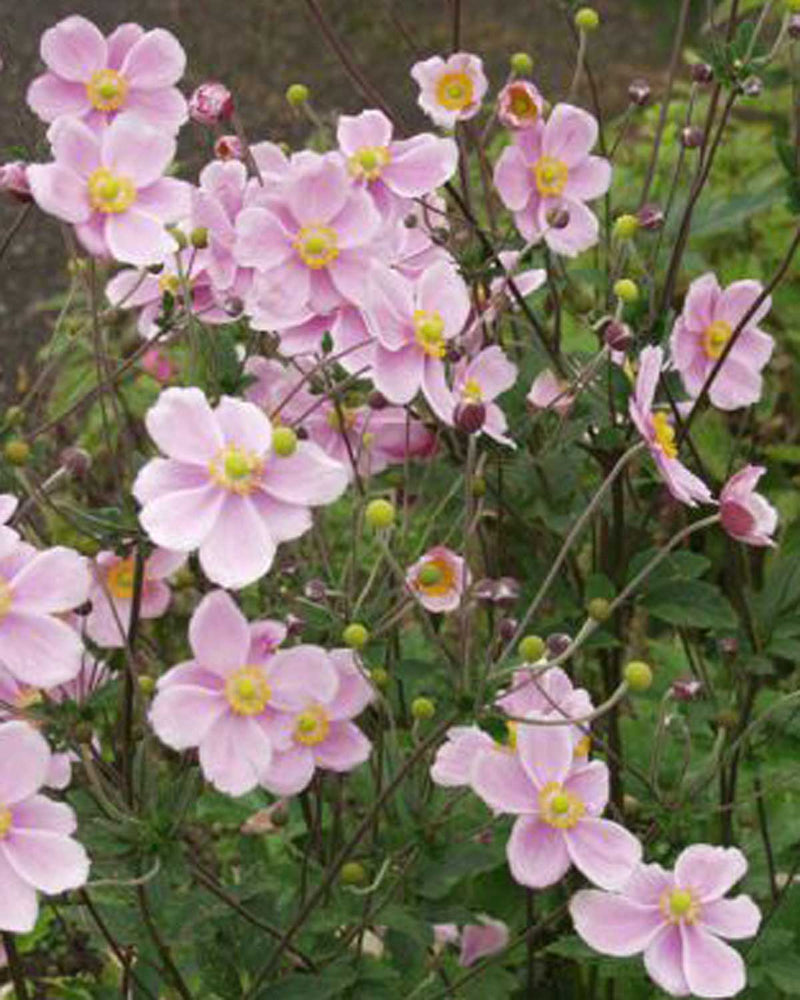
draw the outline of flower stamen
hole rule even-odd
[[[569,168],[565,162],[548,156],[541,156],[533,166],[537,189],[542,196],[558,196],[562,194],[569,178]]]
[[[115,174],[106,167],[98,167],[88,178],[88,191],[89,201],[93,209],[104,214],[118,214],[126,211],[136,200],[137,192],[132,180],[126,176]]]
[[[444,337],[444,322],[439,311],[415,310],[413,320],[416,341],[428,356],[441,359],[446,355],[446,347]]]
[[[327,713],[322,706],[315,705],[297,714],[295,718],[294,739],[299,743],[305,746],[312,746],[317,745],[325,740],[330,728],[330,721]]]
[[[472,104],[474,97],[474,88],[473,83],[469,75],[463,72],[444,73],[437,83],[436,90],[436,99],[446,109],[452,111],[459,111]]]
[[[263,712],[271,698],[271,690],[262,669],[258,666],[245,666],[231,674],[227,679],[225,685],[225,696],[233,712],[239,715],[248,716],[258,715]]]
[[[716,360],[720,358],[725,348],[733,333],[732,327],[725,320],[718,320],[711,323],[704,332],[703,337],[703,346],[706,354],[709,359]]]
[[[211,480],[217,485],[231,492],[241,495],[248,495],[256,489],[264,469],[264,462],[258,455],[235,445],[229,445],[224,448],[209,462],[208,469]]]
[[[123,75],[115,70],[106,68],[93,73],[89,80],[85,85],[88,98],[93,107],[97,110],[106,112],[118,110],[125,102],[129,91],[129,83]]]
[[[349,157],[348,168],[350,175],[357,179],[364,179],[368,181],[373,181],[379,178],[383,170],[391,162],[391,152],[387,146],[374,146],[370,147],[362,147]]]
[[[318,225],[308,225],[301,228],[292,244],[305,265],[314,270],[325,268],[337,258],[339,254],[337,232],[330,227]]]
[[[678,453],[678,449],[675,440],[675,432],[667,414],[664,412],[653,413],[651,417],[652,426],[656,444],[667,458],[673,459],[677,457]]]
[[[546,824],[559,829],[572,829],[585,814],[585,806],[575,793],[566,790],[559,782],[550,782],[541,789],[538,800],[540,817]]]

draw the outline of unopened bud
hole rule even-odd
[[[681,130],[681,141],[684,147],[688,149],[696,149],[703,145],[704,138],[704,134],[701,128],[697,126],[687,126]]]
[[[456,427],[460,430],[468,434],[474,434],[481,430],[484,424],[486,417],[486,406],[481,402],[465,401],[457,404],[454,415],[454,422]]]
[[[139,691],[146,697],[151,695],[155,689],[156,683],[154,679],[147,675],[140,675],[137,680]]]
[[[0,166],[0,190],[15,200],[24,203],[32,201],[32,196],[27,176],[27,164],[22,161],[13,161]]]
[[[603,336],[605,344],[613,351],[626,352],[632,346],[634,339],[633,335],[629,327],[623,322],[616,320],[611,320],[606,325]]]
[[[572,643],[571,637],[565,633],[555,633],[548,636],[546,643],[548,659],[553,659],[563,655],[569,648]]]
[[[705,62],[699,62],[692,65],[691,70],[691,77],[694,82],[700,85],[708,85],[714,80],[714,71],[711,65]]]
[[[378,688],[382,690],[388,686],[390,678],[388,671],[382,667],[373,667],[369,675],[373,684]]]
[[[367,404],[371,409],[376,411],[385,409],[389,404],[387,398],[377,390],[372,390],[367,397]]]
[[[291,106],[298,107],[305,103],[309,100],[310,93],[308,87],[302,84],[297,83],[289,86],[286,92],[286,99]]]
[[[15,466],[22,466],[26,465],[30,457],[30,445],[25,441],[21,439],[13,439],[6,442],[4,449],[4,455],[8,463]]]
[[[290,428],[286,426],[278,426],[273,428],[272,437],[272,448],[274,453],[280,457],[289,457],[294,454],[297,448],[298,441],[296,433]]]
[[[349,647],[355,649],[361,649],[366,645],[369,639],[369,632],[363,624],[359,623],[350,623],[344,630],[342,634],[342,641]]]
[[[632,104],[642,107],[649,103],[651,95],[651,88],[649,83],[646,79],[638,78],[630,82],[628,89],[628,95]]]
[[[226,314],[232,317],[237,317],[241,315],[244,310],[244,302],[239,296],[231,295],[225,299],[223,307]]]
[[[341,884],[346,885],[360,886],[366,884],[367,880],[367,872],[363,865],[355,861],[350,861],[343,865],[340,872],[340,880]]]
[[[534,635],[527,635],[520,641],[518,649],[520,655],[525,663],[536,663],[541,659],[546,650],[546,645],[544,641],[541,637]]]
[[[231,160],[242,160],[244,157],[244,149],[241,140],[235,135],[223,135],[216,140],[214,146],[214,153],[216,158],[224,161]]]
[[[302,634],[306,625],[305,619],[293,613],[288,613],[284,619],[287,630],[287,637],[296,637]]]
[[[225,85],[217,81],[208,81],[197,87],[190,97],[188,103],[189,117],[197,123],[208,126],[216,125],[230,118],[235,107],[231,93]]]
[[[208,247],[209,241],[209,235],[207,227],[196,227],[191,232],[189,238],[192,247],[196,249],[204,249]]]
[[[578,10],[575,15],[574,22],[577,28],[584,32],[590,32],[595,30],[599,27],[600,21],[600,17],[596,10],[590,7],[583,7]]]
[[[613,289],[615,296],[625,303],[634,303],[639,297],[639,290],[637,284],[630,279],[619,279],[614,284]]]
[[[800,0],[785,0],[785,5],[787,10],[791,13],[800,13]]]
[[[419,697],[414,699],[411,705],[411,713],[414,719],[420,721],[426,721],[431,719],[435,714],[436,707],[434,701],[426,697]]]
[[[519,599],[521,589],[519,581],[512,577],[505,576],[498,579],[495,583],[493,599],[498,606],[509,608],[514,606]]]
[[[787,28],[789,37],[796,41],[800,36],[800,14],[792,14],[789,19]]]
[[[389,501],[385,499],[375,499],[368,503],[365,510],[365,519],[367,524],[371,527],[377,529],[387,529],[393,524],[396,513],[395,506]]]
[[[570,215],[567,209],[563,207],[555,207],[547,211],[546,216],[546,222],[552,229],[559,230],[566,228],[570,222]]]
[[[671,689],[672,696],[678,701],[685,702],[691,701],[698,697],[702,690],[702,683],[693,678],[682,678],[673,682]]]
[[[510,59],[510,65],[512,70],[515,74],[523,76],[528,75],[532,72],[533,66],[533,60],[530,54],[523,52],[517,52],[512,55]]]
[[[62,467],[72,476],[76,478],[81,478],[86,475],[91,467],[92,461],[90,454],[82,448],[71,446],[63,449],[60,455],[60,462]]]
[[[636,215],[628,214],[622,214],[615,221],[613,229],[613,236],[619,240],[629,240],[633,238],[641,225]]]
[[[757,76],[749,76],[741,85],[741,90],[744,96],[751,98],[758,98],[761,94],[763,90],[763,80]]]
[[[607,599],[599,597],[591,600],[588,605],[587,610],[589,617],[597,622],[604,622],[608,620],[611,615],[611,604]]]
[[[508,642],[513,638],[516,633],[519,623],[517,619],[512,617],[504,617],[499,620],[497,627],[499,635],[503,642]]]
[[[654,203],[647,203],[641,208],[637,214],[638,221],[643,230],[652,232],[660,230],[663,226],[664,222],[664,213],[660,206]]]
[[[304,595],[308,600],[318,603],[325,600],[327,593],[327,587],[324,581],[316,578],[306,582],[303,589]]]

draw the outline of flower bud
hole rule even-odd
[[[649,103],[651,96],[651,88],[649,82],[642,78],[637,78],[630,82],[628,89],[628,95],[632,104],[641,107],[645,106]]]
[[[640,225],[639,219],[635,215],[629,214],[622,214],[615,221],[613,229],[613,236],[619,240],[629,240],[633,238],[638,230]]]
[[[518,647],[518,651],[525,663],[535,663],[539,661],[545,653],[546,645],[543,639],[536,635],[528,635],[521,640]]]
[[[794,40],[800,38],[800,14],[792,14],[788,23],[788,36]]]
[[[154,679],[147,675],[139,675],[137,681],[139,690],[143,696],[147,697],[151,695],[155,689],[156,683]]]
[[[711,65],[705,62],[697,62],[691,68],[691,77],[694,82],[701,85],[708,85],[714,80],[714,71]]]
[[[385,396],[377,390],[372,390],[367,397],[367,405],[373,410],[379,411],[385,409],[389,404]]]
[[[758,98],[761,94],[763,90],[763,80],[757,76],[750,76],[741,83],[741,90],[744,96],[751,98]]]
[[[493,599],[498,606],[508,608],[512,607],[518,602],[521,590],[519,581],[509,576],[505,576],[498,579],[495,583]]]
[[[589,32],[596,30],[599,26],[600,22],[599,14],[592,7],[583,7],[578,10],[575,15],[574,22],[576,26],[580,31]]]
[[[295,107],[299,107],[308,101],[310,95],[309,88],[302,84],[297,83],[289,86],[286,91],[286,99],[291,106]]]
[[[630,329],[624,322],[613,319],[606,324],[603,335],[605,344],[613,351],[622,352],[627,352],[633,344],[634,338]]]
[[[703,145],[704,138],[704,134],[701,128],[697,126],[687,126],[681,130],[681,141],[684,147],[688,149],[696,149]]]
[[[343,630],[342,637],[343,642],[349,647],[353,649],[361,649],[366,645],[369,639],[369,632],[363,624],[359,623],[351,623]]]
[[[189,240],[192,247],[196,249],[204,249],[208,247],[209,243],[209,235],[207,227],[196,227],[190,232]]]
[[[485,496],[487,488],[486,479],[482,476],[475,475],[472,479],[470,485],[470,492],[473,497],[478,498]]]
[[[634,303],[639,297],[639,290],[637,284],[630,279],[619,279],[614,284],[613,289],[615,296],[625,303]]]
[[[306,582],[303,589],[304,595],[307,599],[316,603],[324,601],[327,595],[327,587],[324,581],[316,578]]]
[[[60,464],[70,475],[76,478],[81,478],[86,475],[91,467],[92,461],[91,457],[88,452],[81,448],[71,446],[63,449],[60,455]]]
[[[486,417],[486,408],[483,402],[466,400],[459,403],[456,407],[454,414],[454,422],[456,427],[460,430],[468,434],[477,433],[483,427]]]
[[[235,135],[223,135],[216,140],[214,146],[214,153],[216,158],[224,161],[231,160],[242,160],[244,157],[244,148],[239,138]]]
[[[356,861],[348,861],[341,867],[339,878],[342,885],[359,886],[366,884],[367,880],[367,874],[366,870],[362,864]]]
[[[678,701],[685,702],[692,701],[699,696],[702,690],[702,684],[697,680],[693,678],[681,678],[674,681],[671,687],[671,692],[674,699]]]
[[[234,108],[232,95],[225,85],[217,81],[207,81],[196,88],[190,97],[188,103],[189,117],[198,124],[209,126],[216,125],[231,118]]]
[[[31,450],[29,444],[25,441],[21,439],[13,439],[6,442],[4,449],[4,455],[7,462],[11,465],[20,467],[26,465],[29,459]]]
[[[513,638],[516,633],[519,623],[517,619],[512,617],[504,617],[499,620],[497,627],[498,633],[503,642],[508,642]]]
[[[32,201],[32,196],[27,176],[27,164],[22,161],[13,161],[0,166],[0,190],[15,200],[24,203]]]
[[[607,599],[599,597],[591,600],[588,605],[587,610],[589,617],[597,622],[605,622],[611,617],[611,604]]]
[[[565,633],[555,633],[548,636],[546,643],[548,659],[552,659],[563,655],[569,648],[572,642],[571,637]]]
[[[391,502],[385,499],[375,499],[368,503],[365,510],[365,518],[366,522],[371,528],[378,529],[387,529],[393,524],[396,512],[395,507]]]
[[[510,62],[511,70],[516,74],[522,76],[528,75],[532,72],[533,66],[533,60],[530,54],[523,52],[516,52],[510,58]]]
[[[225,298],[223,307],[226,314],[234,318],[240,316],[244,310],[244,301],[239,297],[235,295],[230,295]]]
[[[647,203],[638,211],[637,216],[640,226],[647,231],[651,232],[660,230],[664,223],[664,214],[660,206],[654,203]]]
[[[651,667],[643,661],[631,661],[625,667],[623,673],[624,679],[629,688],[632,692],[639,693],[646,691],[652,685],[653,675]]]
[[[9,428],[20,425],[24,422],[24,410],[19,405],[11,405],[5,412],[3,419],[4,425]]]
[[[289,457],[295,453],[298,441],[296,433],[290,428],[286,426],[278,426],[273,428],[272,437],[272,447],[275,454],[280,457]]]
[[[372,682],[377,688],[383,690],[388,686],[390,680],[390,676],[387,670],[382,667],[375,667],[370,671],[369,675]]]
[[[434,701],[426,697],[419,697],[414,699],[411,705],[411,713],[413,718],[418,721],[426,721],[431,719],[435,714],[436,707]]]
[[[559,230],[566,228],[570,222],[570,214],[566,208],[559,206],[548,210],[546,214],[546,222],[552,229]]]
[[[724,709],[718,713],[716,720],[719,727],[724,729],[733,730],[739,726],[740,720],[740,714],[734,709]]]
[[[290,613],[285,616],[285,623],[287,630],[287,637],[296,637],[302,634],[306,625],[306,621],[300,616]]]

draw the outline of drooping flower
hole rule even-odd
[[[478,56],[460,51],[452,55],[445,60],[437,55],[416,63],[409,73],[419,86],[418,104],[434,123],[448,129],[454,128],[457,122],[470,119],[479,112],[482,100],[488,88],[488,82],[484,73],[482,60]]]
[[[110,551],[101,551],[94,559],[92,584],[89,595],[92,607],[85,624],[87,635],[100,646],[111,648],[124,647],[134,603],[135,557],[131,555],[123,558]],[[171,601],[171,592],[166,580],[186,562],[186,554],[157,548],[143,563],[143,575],[139,613],[140,618],[146,620],[159,618],[165,614]]]
[[[750,545],[762,547],[775,545],[772,536],[777,528],[778,518],[777,511],[765,498],[755,491],[756,484],[766,471],[764,467],[749,465],[732,476],[722,489],[719,498],[721,523],[726,532],[735,539]]]
[[[536,376],[526,399],[532,410],[546,410],[551,409],[563,418],[567,416],[574,403],[575,397],[570,391],[568,383],[560,379],[549,369],[545,369]]]
[[[428,133],[420,134],[406,140],[393,140],[393,125],[381,110],[366,110],[355,116],[340,115],[337,127],[337,140],[341,153],[346,157],[348,171],[355,180],[365,185],[380,209],[386,214],[409,204],[409,199],[420,198],[431,193],[449,179],[455,171],[458,158],[458,148],[452,139],[438,137]]]
[[[199,549],[200,563],[209,580],[234,590],[252,583],[269,571],[278,543],[301,536],[311,525],[310,506],[330,503],[341,495],[348,483],[347,470],[309,441],[299,441],[291,455],[278,455],[272,449],[273,428],[265,414],[255,404],[223,396],[214,411],[198,388],[169,388],[162,392],[156,405],[147,413],[146,424],[151,437],[167,457],[151,459],[138,474],[132,491],[142,506],[140,520],[154,544],[183,553]]]
[[[305,710],[312,697],[324,705],[333,701],[339,689],[339,673],[321,648],[301,645],[276,654],[273,622],[265,634],[264,623],[249,624],[228,593],[216,590],[202,599],[189,622],[189,641],[194,659],[174,666],[160,678],[150,712],[150,722],[162,742],[179,751],[197,746],[203,775],[220,790],[236,797],[254,789],[270,766],[275,748],[287,746],[285,713],[294,715]]]
[[[161,28],[147,31],[133,22],[120,25],[106,38],[92,22],[78,15],[71,15],[42,34],[40,52],[48,71],[31,82],[27,95],[28,104],[43,121],[52,122],[63,116],[83,118],[91,125],[106,124],[125,111],[134,113],[147,124],[173,135],[187,119],[186,101],[175,86],[185,70],[186,55],[178,40],[169,32]]]
[[[477,404],[485,407],[485,415],[481,430],[499,443],[513,447],[514,443],[507,435],[507,418],[495,399],[511,388],[516,380],[518,371],[517,366],[510,361],[499,346],[493,345],[483,350],[469,361],[463,360],[455,366],[452,394],[455,406],[462,404]]]
[[[610,184],[611,166],[607,160],[590,154],[598,135],[597,121],[587,112],[567,104],[558,104],[546,122],[516,132],[512,144],[504,149],[496,165],[494,177],[496,187],[505,205],[513,214],[519,233],[529,242],[544,240],[554,252],[573,257],[597,243],[599,229],[597,219],[585,204],[605,194]]]
[[[519,129],[532,127],[542,120],[544,112],[544,99],[534,84],[526,80],[515,80],[503,87],[497,97],[498,117],[502,124],[511,129]]]
[[[630,416],[646,443],[654,461],[671,494],[678,500],[690,506],[695,506],[696,502],[711,503],[713,499],[708,487],[678,460],[678,446],[675,439],[675,432],[667,413],[662,410],[653,411],[653,404],[663,362],[662,348],[650,346],[641,351],[634,393],[629,402]]]
[[[472,787],[488,806],[496,811],[518,815],[507,845],[507,855],[512,875],[517,882],[532,888],[542,888],[558,882],[573,864],[595,884],[614,889],[626,881],[641,858],[641,846],[634,836],[617,824],[601,818],[609,797],[608,768],[600,760],[574,767],[574,740],[567,727],[539,726],[533,714],[530,721],[516,725],[516,754],[479,753],[473,764],[471,778]]]
[[[423,607],[434,613],[444,613],[458,609],[465,592],[471,582],[471,574],[464,559],[445,546],[439,545],[429,550],[407,570],[406,581],[408,587]]]
[[[59,617],[87,601],[90,581],[86,559],[69,549],[60,546],[38,552],[31,546],[19,540],[14,541],[12,529],[5,529],[12,536],[11,544],[0,552],[0,664],[21,684],[37,688],[48,687],[73,679],[81,668],[82,645],[77,631]]]
[[[84,849],[72,836],[76,829],[75,813],[66,804],[53,801],[38,793],[45,783],[50,765],[51,753],[46,741],[34,728],[23,722],[13,721],[0,724],[0,930],[24,934],[33,930],[38,912],[37,892],[53,895],[85,885],[89,870],[89,860]]]
[[[371,743],[351,720],[361,713],[374,698],[374,691],[356,662],[353,652],[348,649],[325,651],[315,646],[300,647],[326,657],[338,675],[338,687],[333,697],[327,700],[312,687],[307,690],[305,704],[298,710],[284,714],[281,720],[282,737],[278,740],[271,764],[261,775],[260,784],[275,795],[295,795],[308,786],[316,768],[338,772],[350,771],[367,760],[371,750]],[[282,652],[276,659],[290,654]]]
[[[723,898],[747,871],[747,861],[738,849],[696,844],[685,849],[678,857],[673,873],[656,864],[641,865],[625,886],[613,893],[590,890],[579,891],[570,901],[570,910],[577,932],[595,951],[624,958],[643,952],[646,971],[658,986],[671,995],[717,998],[734,996],[746,987],[746,971],[741,955],[720,938],[738,940],[754,936],[760,924],[760,910],[749,896],[740,895],[732,899]]]
[[[737,281],[723,290],[712,272],[691,282],[682,313],[675,322],[670,341],[671,355],[688,394],[696,398],[740,323],[765,290],[760,282],[751,280]],[[736,337],[736,341],[709,388],[709,399],[713,405],[724,410],[731,410],[751,405],[760,399],[762,392],[762,370],[771,357],[774,347],[774,339],[758,327],[771,309],[771,297],[767,296]]]
[[[510,937],[508,925],[503,921],[494,919],[482,913],[479,917],[480,923],[466,925],[462,928],[461,937],[461,948],[458,962],[461,967],[468,968],[481,959],[502,952],[508,945]]]
[[[375,283],[374,298],[368,313],[368,323],[376,339],[372,378],[376,387],[391,403],[403,405],[410,402],[420,389],[435,415],[445,422],[452,421],[452,402],[446,382],[444,363],[449,342],[461,332],[470,310],[469,294],[462,277],[448,264],[437,264],[422,273],[418,280],[411,282],[394,272],[384,272]]]
[[[189,186],[180,180],[162,176],[175,154],[175,141],[169,132],[152,128],[133,115],[122,115],[100,134],[96,134],[82,121],[70,118],[59,119],[51,128],[50,135],[55,161],[47,164],[33,164],[28,167],[28,177],[34,198],[41,209],[73,225],[79,239],[88,252],[96,256],[111,256],[123,263],[145,266],[159,263],[179,247],[164,225],[177,221],[187,214],[189,206]]]

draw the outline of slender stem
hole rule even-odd
[[[13,934],[6,932],[2,932],[2,942],[6,953],[9,969],[17,1000],[28,1000],[29,995],[27,989],[25,979],[25,975],[16,947],[15,939]]]

